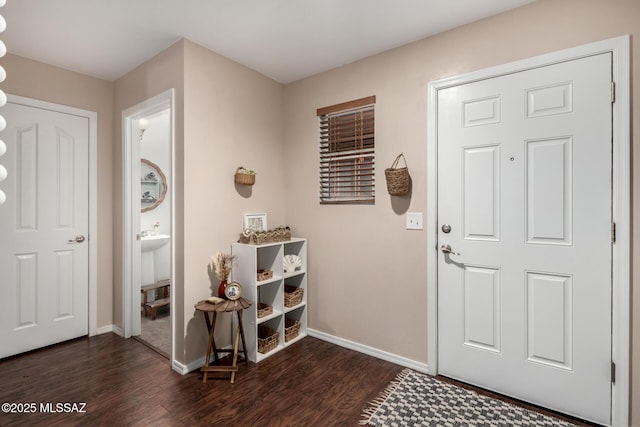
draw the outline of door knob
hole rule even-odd
[[[69,245],[70,244],[77,243],[81,243],[85,241],[85,236],[81,235],[79,235],[75,237],[75,239],[68,240]]]
[[[460,253],[454,252],[453,253],[451,246],[448,244],[443,244],[440,249],[441,249],[442,252],[446,254],[456,255],[460,255]]]

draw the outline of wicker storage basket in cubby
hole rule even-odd
[[[300,322],[296,320],[287,318],[285,324],[285,342],[287,342],[297,337],[299,333],[300,327]]]
[[[266,325],[260,325],[258,333],[258,352],[264,354],[275,349],[278,345],[279,337],[279,332],[274,330]]]
[[[256,277],[257,277],[257,281],[262,281],[271,279],[273,276],[273,272],[272,270],[268,270],[258,269]]]
[[[260,318],[267,316],[273,313],[273,306],[263,303],[258,303],[257,310],[257,317]]]
[[[286,307],[293,307],[301,303],[304,293],[304,289],[299,287],[291,286],[285,286],[284,303]]]

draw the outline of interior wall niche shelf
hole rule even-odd
[[[233,270],[233,281],[239,282],[243,288],[243,296],[252,302],[252,306],[243,311],[243,323],[249,361],[259,362],[303,338],[307,335],[307,241],[303,238],[293,238],[288,241],[269,243],[259,245],[232,243],[232,254],[237,256],[237,264]],[[259,351],[259,332],[262,327],[266,327],[278,333],[277,346],[264,354]],[[292,307],[285,307],[285,286],[302,289],[303,295],[300,303]],[[284,273],[283,260],[284,255],[295,255],[301,258],[302,264],[296,271]],[[258,318],[258,303],[263,303],[273,307],[273,313]],[[261,281],[257,281],[257,273],[260,269],[273,271],[273,278]]]

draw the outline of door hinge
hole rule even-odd
[[[611,103],[615,103],[616,96],[615,95],[615,89],[616,87],[615,82],[612,81],[611,84]]]
[[[612,360],[611,365],[611,381],[614,385],[615,384],[616,374],[616,366],[614,362]]]
[[[611,224],[611,242],[614,243],[616,242],[616,224],[617,223],[613,222]]]

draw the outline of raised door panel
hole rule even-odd
[[[572,317],[573,296],[572,277],[567,275],[532,272],[528,272],[526,285],[527,311],[527,356],[529,361],[566,369],[572,369],[573,333]]]
[[[572,140],[569,136],[539,140],[527,141],[526,202],[527,241],[531,243],[563,245],[570,245],[572,241],[572,198],[573,184],[572,161]]]
[[[17,180],[16,184],[17,190],[15,193],[17,212],[17,219],[16,229],[21,230],[37,230],[38,226],[38,167],[39,148],[38,141],[38,128],[37,124],[32,124],[16,129],[16,164]]]
[[[463,192],[464,214],[464,234],[466,239],[498,241],[500,237],[500,149],[498,145],[466,148],[463,151],[463,162],[464,184]]]
[[[500,300],[500,270],[496,268],[473,266],[465,266],[464,277],[464,336],[465,344],[496,352],[500,352],[500,327],[501,311]]]

